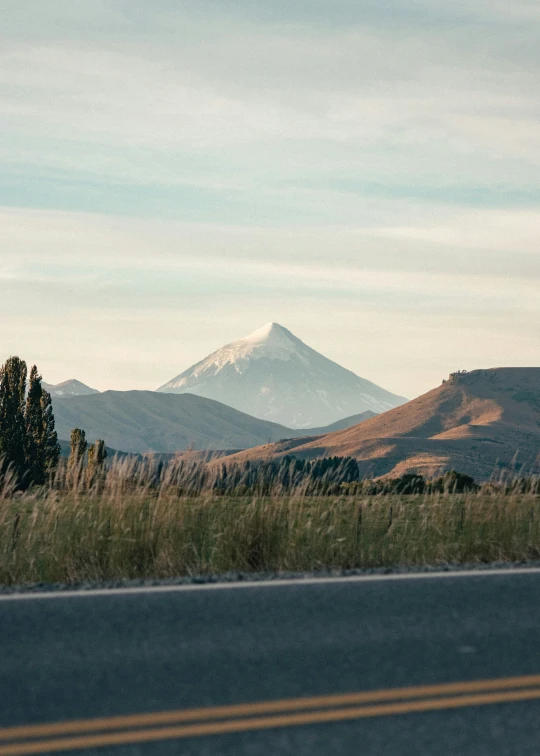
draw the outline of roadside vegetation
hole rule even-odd
[[[107,460],[103,441],[98,440],[89,447],[83,429],[72,430],[70,458],[60,459],[50,398],[41,388],[37,367],[31,370],[28,385],[25,364],[13,357],[0,371],[0,554],[0,583],[7,585],[26,583],[72,583],[132,579],[155,579],[234,572],[294,572],[399,566],[540,560],[540,479],[519,477],[477,485],[470,477],[453,471],[429,481],[414,473],[391,480],[361,480],[354,458],[338,458],[308,461],[292,458],[238,464],[187,462],[180,458],[164,462],[157,457],[126,457]]]
[[[424,493],[352,493],[312,495],[280,488],[251,495],[217,494],[210,484],[196,494],[185,493],[196,471],[171,464],[157,483],[149,473],[151,466],[116,460],[89,481],[85,474],[61,479],[61,471],[53,485],[22,491],[11,489],[9,479],[5,479],[0,504],[0,583],[71,583],[142,578],[149,579],[241,572],[262,572],[336,570],[390,566],[532,560],[540,559],[540,496],[534,486],[498,487],[493,485],[462,493],[439,491]]]

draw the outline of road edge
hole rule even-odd
[[[517,575],[540,575],[540,563],[535,563],[528,566],[521,564],[492,565],[432,568],[428,570],[393,571],[389,570],[346,574],[313,573],[265,576],[239,573],[234,580],[232,575],[194,578],[180,582],[165,581],[142,584],[113,584],[96,586],[88,585],[70,586],[66,585],[48,586],[39,585],[3,587],[0,593],[0,602],[16,600],[48,599],[130,595],[218,590],[228,590],[258,588],[270,588],[396,581],[486,577]]]

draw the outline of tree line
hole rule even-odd
[[[163,485],[177,489],[179,495],[196,496],[204,492],[210,492],[219,496],[243,496],[294,495],[319,496],[323,495],[370,496],[385,494],[401,495],[443,493],[462,493],[478,491],[480,487],[470,476],[453,470],[429,481],[418,473],[407,473],[399,477],[379,479],[364,478],[356,458],[338,456],[309,460],[288,455],[278,459],[256,460],[205,463],[180,460],[160,461],[149,458],[130,462],[131,480],[152,489],[160,489]],[[531,478],[527,490],[535,490],[539,483]]]
[[[309,460],[286,456],[280,459],[261,461],[247,461],[242,464],[235,463],[228,466],[223,463],[213,482],[213,488],[216,493],[266,494],[277,489],[284,492],[301,491],[307,495],[360,495],[442,493],[460,493],[477,491],[479,487],[471,476],[452,470],[437,478],[426,480],[422,475],[415,473],[407,473],[399,477],[373,480],[363,477],[356,458],[338,456]]]

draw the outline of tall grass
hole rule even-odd
[[[245,572],[335,570],[389,566],[526,560],[540,558],[540,496],[536,494],[512,494],[492,493],[354,496],[307,496],[300,488],[286,492],[280,488],[244,496],[217,496],[210,484],[194,494],[188,481],[200,480],[200,469],[174,467],[160,474],[157,486],[156,467],[116,463],[89,487],[84,484],[84,476],[73,476],[69,484],[60,479],[47,488],[17,494],[12,480],[6,479],[0,493],[0,583],[60,582],[67,583],[145,578],[150,579],[240,571]]]

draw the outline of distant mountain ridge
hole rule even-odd
[[[42,387],[54,398],[67,398],[75,396],[84,396],[96,394],[99,394],[100,392],[75,379],[69,379],[69,380],[53,385],[42,381]]]
[[[283,456],[288,454],[309,459],[332,456],[351,456],[357,459],[362,473],[367,477],[396,476],[409,472],[416,472],[429,476],[451,469],[466,473],[482,481],[507,471],[540,474],[540,368],[494,368],[454,374],[440,386],[406,404],[352,427],[322,436],[253,448],[224,459],[230,462]]]
[[[63,396],[52,400],[59,439],[68,440],[72,429],[76,427],[84,429],[90,443],[99,438],[105,440],[107,446],[123,452],[138,453],[154,452],[159,453],[173,453],[192,449],[206,452],[210,450],[243,449],[294,436],[314,436],[313,431],[296,430],[271,422],[255,418],[216,401],[190,394],[162,394],[151,391],[108,391],[84,396],[74,396],[65,402]],[[356,416],[349,421],[357,422]],[[323,427],[315,432],[326,431]]]
[[[302,342],[287,329],[276,323],[269,323],[248,336],[226,345],[156,390],[161,393],[190,393],[216,400],[255,417],[279,423],[291,428],[306,428],[312,426],[325,426],[352,415],[368,411],[380,413],[406,402],[405,398],[393,394],[333,362]]]

